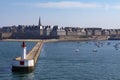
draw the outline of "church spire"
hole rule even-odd
[[[39,21],[38,26],[42,26],[41,23],[40,17],[39,16]]]

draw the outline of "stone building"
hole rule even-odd
[[[69,27],[65,27],[66,35],[67,36],[86,36],[86,31],[82,28]]]
[[[7,33],[12,31],[11,27],[3,27],[1,31],[4,33]]]
[[[86,32],[85,29],[81,28],[77,28],[77,35],[80,36],[86,36]]]
[[[44,26],[43,31],[43,36],[50,36],[51,30],[52,32],[51,26]]]
[[[111,36],[118,34],[117,33],[115,29],[109,29],[110,35]]]
[[[93,34],[93,30],[88,28],[85,28],[86,34],[86,36],[92,36]]]
[[[110,31],[107,29],[103,29],[102,31],[102,35],[109,36],[110,35]]]
[[[17,32],[21,33],[25,31],[24,30],[25,26],[23,25],[18,25],[17,30]]]
[[[66,32],[64,28],[58,28],[57,33],[58,36],[66,36]]]
[[[58,38],[57,32],[58,28],[58,26],[56,24],[55,27],[54,25],[50,34],[51,38]]]
[[[116,29],[117,36],[118,35],[120,35],[120,29]]]
[[[85,28],[86,34],[88,36],[98,36],[102,35],[102,28]]]

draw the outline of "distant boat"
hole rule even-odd
[[[79,52],[79,49],[76,49],[75,52]]]
[[[93,49],[93,52],[97,52],[97,49]]]

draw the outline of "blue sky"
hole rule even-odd
[[[120,0],[1,0],[0,3],[0,27],[6,26],[17,25],[21,24],[22,25],[37,25],[39,16],[41,17],[41,21],[43,25],[57,25],[65,27],[67,26],[78,27],[84,27],[82,28],[89,27],[100,27],[105,29],[108,28],[115,28],[120,29]]]

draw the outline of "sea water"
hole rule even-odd
[[[35,69],[32,73],[22,74],[18,73],[14,73],[11,71],[12,61],[14,58],[20,56],[22,52],[21,43],[22,42],[5,42],[1,41],[0,44],[0,80],[119,80],[120,78],[120,41],[88,41],[66,42],[61,42],[45,43],[43,47],[42,48],[41,53],[36,64]],[[29,52],[36,43],[32,42],[27,42],[27,51]]]

